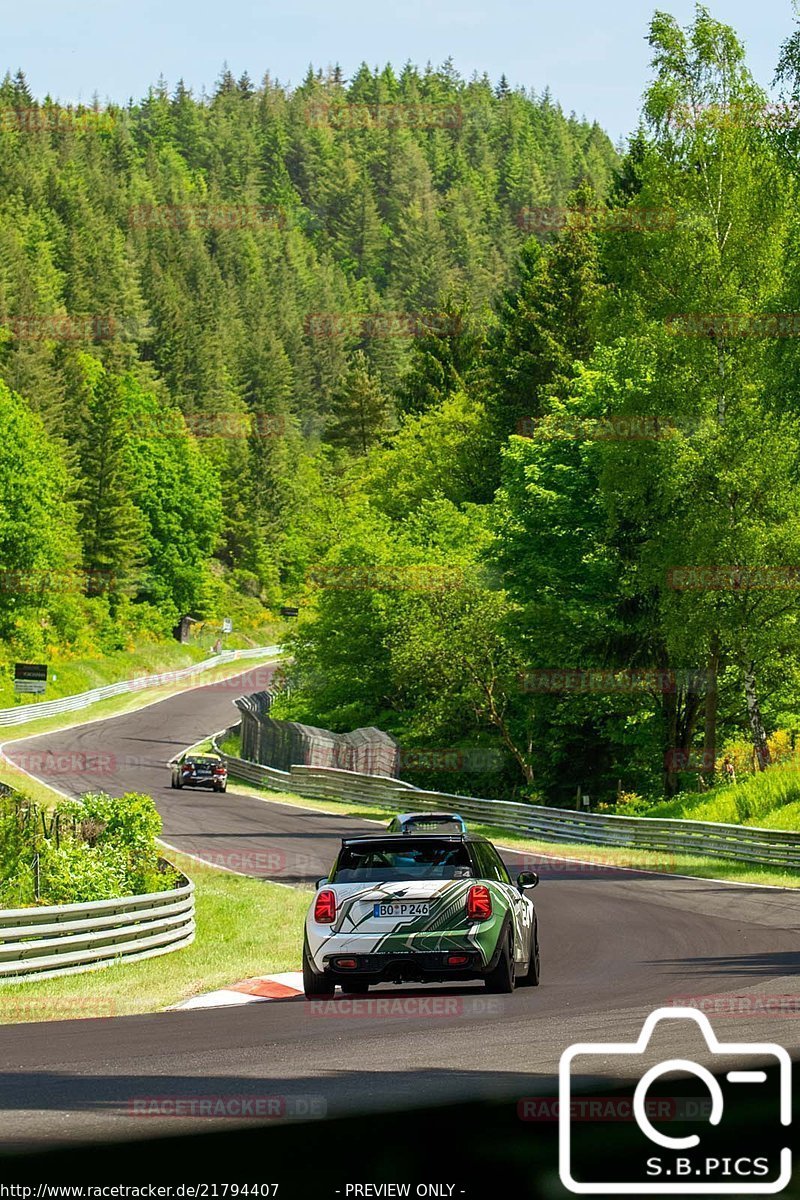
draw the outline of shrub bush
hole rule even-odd
[[[40,810],[20,794],[0,799],[0,906],[17,907],[35,903],[46,904],[78,903],[171,889],[176,883],[177,873],[160,869],[156,841],[162,823],[151,797],[133,792],[116,799],[103,793],[94,793],[75,800],[64,800],[44,823]],[[36,899],[34,862],[38,853],[39,895]]]

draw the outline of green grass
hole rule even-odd
[[[226,755],[232,757],[241,757],[241,732],[236,732],[229,734],[218,743],[220,751]]]
[[[626,847],[594,846],[583,843],[562,843],[521,837],[501,829],[469,822],[470,830],[483,835],[500,845],[531,854],[546,854],[559,859],[568,858],[604,865],[648,869],[662,873],[782,887],[800,887],[800,872],[785,871],[732,860],[646,851]],[[344,815],[359,819],[386,822],[395,814],[391,811],[346,801],[308,799],[294,794],[258,789],[232,776],[229,790],[258,797],[263,800],[294,804],[300,807]]]
[[[800,830],[800,764],[791,762],[773,766],[762,773],[747,777],[737,784],[722,784],[705,793],[681,793],[673,799],[655,804],[648,812],[647,817],[675,817],[734,824],[752,825],[789,830]]]
[[[194,880],[196,889],[197,938],[191,946],[164,956],[73,976],[0,986],[0,1022],[5,1023],[152,1012],[207,991],[254,976],[300,969],[303,923],[309,901],[309,890],[289,888],[224,872],[170,851],[169,859]]]

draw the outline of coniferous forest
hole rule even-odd
[[[457,73],[453,66],[310,71],[299,88],[222,73],[211,96],[162,81],[125,107],[68,107],[35,97],[21,70],[0,85],[0,634],[4,661],[59,651],[117,650],[135,633],[166,639],[182,616],[219,616],[235,595],[266,615],[293,604],[301,611],[286,638],[294,659],[280,713],[339,731],[375,723],[418,752],[416,778],[445,789],[571,803],[580,784],[599,801],[711,784],[723,746],[749,745],[755,773],[777,760],[800,728],[797,700],[800,537],[798,347],[800,34],[775,49],[784,106],[771,105],[751,76],[737,34],[699,7],[689,28],[660,12],[649,25],[652,71],[638,126],[618,148],[592,119],[563,113],[555,97]],[[455,775],[441,748],[462,748]]]

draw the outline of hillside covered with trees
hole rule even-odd
[[[113,640],[136,626],[167,634],[181,614],[214,612],[230,587],[273,607],[302,586],[308,568],[335,540],[328,503],[343,460],[380,442],[397,425],[412,343],[426,312],[431,329],[484,321],[526,238],[524,211],[533,204],[563,204],[570,189],[587,177],[601,193],[608,185],[616,155],[598,126],[564,116],[549,96],[533,97],[478,78],[466,84],[447,63],[442,69],[362,70],[346,84],[339,71],[313,72],[291,93],[267,76],[259,86],[224,72],[212,97],[193,97],[182,85],[154,87],[143,102],[123,108],[68,109],[35,100],[21,72],[0,86],[0,405],[4,416],[0,633],[22,653],[78,638],[86,622]],[[460,335],[449,339],[457,371]]]
[[[0,86],[0,401],[6,435],[0,448],[0,632],[8,657],[90,642],[114,649],[139,629],[164,637],[182,614],[217,615],[233,595],[272,612],[283,602],[300,606],[283,714],[338,730],[377,723],[417,754],[414,779],[445,789],[573,803],[578,785],[600,800],[712,784],[726,743],[747,743],[751,770],[762,771],[800,727],[797,702],[800,553],[797,180],[800,35],[788,39],[778,59],[787,107],[778,112],[749,74],[738,37],[701,7],[687,30],[660,12],[649,25],[653,70],[639,126],[620,155],[595,123],[563,114],[553,99],[441,68],[310,73],[298,89],[223,74],[212,97],[159,83],[140,104],[77,110],[34,100],[22,74]],[[442,754],[468,750],[452,769]]]

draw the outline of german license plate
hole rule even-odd
[[[429,915],[430,906],[428,902],[398,902],[388,903],[374,903],[374,918],[406,918],[423,917]]]

